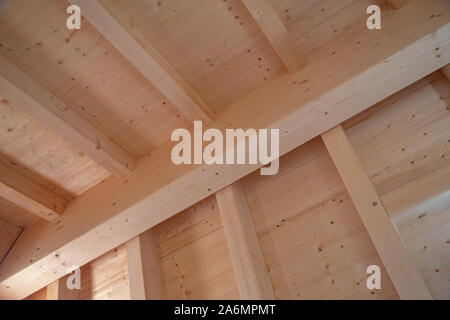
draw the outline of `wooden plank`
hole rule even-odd
[[[291,72],[295,72],[305,66],[306,62],[305,58],[301,53],[295,42],[287,30],[272,6],[267,0],[242,0],[242,1],[276,52],[290,73]]]
[[[156,241],[153,229],[152,228],[127,242],[127,248],[128,270],[130,290],[130,298],[133,300],[154,300],[163,299],[162,283],[160,271],[159,259],[157,250]]]
[[[275,299],[274,293],[255,229],[252,220],[246,197],[240,181],[238,181],[221,190],[216,193],[216,197],[233,266],[240,294],[242,299],[247,300]]]
[[[422,276],[410,256],[396,228],[395,228],[378,196],[372,183],[360,163],[341,125],[339,125],[322,134],[322,138],[339,173],[361,218],[388,273],[399,295],[403,299],[432,299],[431,294]]]
[[[67,280],[70,275],[67,275],[62,278],[55,281],[47,286],[46,300],[78,300],[79,298],[79,290],[77,289],[68,289],[67,284]]]
[[[290,151],[385,98],[447,64],[450,59],[448,50],[443,50],[438,59],[435,48],[445,48],[449,45],[448,41],[450,13],[448,0],[434,0],[426,3],[418,1],[385,17],[382,29],[372,33],[363,25],[354,33],[345,36],[339,41],[340,49],[333,55],[334,46],[322,48],[328,55],[311,63],[295,74],[283,74],[268,80],[260,86],[228,105],[210,126],[222,130],[229,128],[280,128],[280,156]],[[91,189],[70,203],[57,223],[44,225],[39,222],[26,229],[0,268],[0,297],[22,298],[64,275],[66,270],[61,265],[62,260],[71,265],[83,265],[243,177],[258,169],[260,165],[175,165],[169,161],[172,147],[169,143],[156,148],[153,153],[140,164],[125,184],[112,177]],[[431,13],[439,16],[430,20]],[[417,23],[411,25],[411,18]]]
[[[48,221],[52,221],[62,214],[67,204],[67,201],[61,197],[26,177],[16,170],[0,162],[0,197],[5,199]]]
[[[8,222],[1,219],[0,220],[0,265],[3,260],[14,243],[20,234],[22,230],[18,227]]]
[[[146,38],[140,31],[132,26],[131,22],[127,20],[112,2],[108,0],[95,1],[89,0],[70,0],[71,4],[75,4],[82,8],[82,13],[87,19],[118,51],[157,88],[190,120],[201,120],[207,123],[211,122],[213,115],[212,111],[197,92],[157,50]]]
[[[398,9],[404,6],[413,0],[388,0],[388,3],[393,7],[396,9]]]
[[[0,55],[0,97],[13,103],[48,128],[58,134],[112,173],[121,176],[127,175],[135,168],[135,159],[121,147],[105,135],[69,106],[65,104],[40,84],[25,73],[12,63]]]

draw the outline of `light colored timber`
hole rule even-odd
[[[79,150],[83,152],[112,173],[121,176],[126,176],[135,168],[135,159],[120,146],[110,139],[69,106],[65,104],[40,84],[4,57],[0,56],[0,97],[13,103],[49,129],[56,133],[68,141]]]
[[[233,266],[240,294],[242,299],[247,300],[276,299],[273,290],[253,223],[246,198],[240,180],[215,193],[216,197]]]
[[[413,180],[400,186],[381,196],[380,198],[388,213],[399,228],[415,219],[419,219],[427,215],[440,212],[450,207],[450,165],[447,165],[426,175]]]
[[[46,299],[49,300],[78,300],[79,298],[79,290],[77,289],[69,289],[67,286],[67,280],[70,276],[71,275],[67,275],[62,278],[55,281],[47,286],[47,292]]]
[[[289,33],[272,6],[267,0],[242,0],[242,1],[276,52],[289,72],[296,72],[297,71],[306,65],[306,61],[295,42]]]
[[[145,37],[138,29],[134,28],[111,1],[107,0],[96,1],[88,0],[69,0],[69,2],[78,5],[82,8],[82,13],[87,19],[116,49],[122,53],[125,58],[129,61],[185,115],[189,120],[201,120],[208,124],[213,119],[213,113],[196,91],[178,72],[157,50]]]
[[[157,252],[156,241],[153,229],[152,228],[127,242],[127,247],[128,270],[130,290],[130,298],[133,300],[152,300],[163,299],[162,282],[161,278],[158,253]]]
[[[46,220],[51,221],[58,217],[64,210],[67,204],[66,200],[18,172],[18,171],[0,162],[0,197],[5,199]]]
[[[340,49],[333,55],[334,46],[321,48],[328,54],[294,74],[282,74],[272,78],[228,105],[210,126],[222,130],[226,128],[280,128],[280,156],[285,154],[322,133],[445,65],[449,62],[450,3],[444,0],[435,0],[426,2],[417,1],[383,19],[383,28],[375,33],[360,25],[356,32],[339,39]],[[167,143],[155,149],[153,153],[140,164],[127,182],[122,183],[113,176],[71,202],[57,224],[43,224],[39,222],[25,230],[0,268],[0,297],[22,298],[64,275],[65,269],[60,262],[65,262],[69,265],[83,265],[110,250],[125,242],[259,168],[259,165],[175,165],[169,160],[173,144]],[[436,56],[436,48],[440,48],[440,57]],[[430,15],[438,13],[438,17],[430,19]],[[411,18],[416,22],[411,25]]]
[[[21,232],[21,229],[7,221],[0,219],[0,264],[14,243]]]
[[[388,3],[393,7],[396,9],[398,9],[404,6],[412,1],[413,0],[388,0]]]
[[[373,185],[359,161],[341,125],[339,125],[322,134],[322,138],[360,216],[363,223],[366,228],[373,243],[401,299],[432,299],[432,296],[422,276],[410,256],[398,232],[387,213],[377,194]]]
[[[450,64],[448,64],[441,69],[441,70],[444,75],[447,79],[448,80],[450,81]]]

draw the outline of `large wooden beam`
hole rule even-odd
[[[242,1],[274,49],[277,54],[285,65],[289,72],[295,72],[297,71],[306,65],[306,61],[295,42],[287,30],[272,6],[267,0],[242,0]]]
[[[378,196],[372,183],[363,168],[341,125],[339,125],[322,134],[323,140],[356,208],[367,231],[401,299],[432,299],[431,294],[420,272],[417,268],[410,256],[397,230],[391,220]]]
[[[78,113],[60,100],[44,87],[4,57],[0,56],[0,97],[10,101],[27,113],[43,125],[68,141],[81,151],[85,153],[98,163],[114,174],[121,176],[126,176],[135,168],[135,159],[117,144],[86,120]]]
[[[216,197],[232,262],[240,294],[242,299],[248,300],[275,299],[274,293],[256,233],[252,220],[246,197],[239,180],[216,193]]]
[[[286,153],[434,71],[439,69],[450,61],[449,39],[450,27],[450,3],[446,0],[432,0],[426,2],[416,1],[384,18],[382,30],[370,31],[364,26],[358,25],[336,40],[339,44],[339,51],[335,46],[334,42],[323,48],[320,58],[310,62],[306,67],[294,74],[282,74],[268,80],[250,92],[228,105],[210,126],[223,131],[227,128],[280,128],[280,156]],[[139,164],[128,181],[122,183],[113,176],[72,201],[55,223],[37,223],[25,230],[0,267],[0,297],[23,298],[64,275],[66,271],[61,262],[71,265],[83,265],[223,188],[259,168],[259,165],[174,165],[170,159],[172,144],[168,142],[155,149],[152,155]]]
[[[156,241],[153,229],[152,228],[127,242],[127,247],[128,270],[130,290],[130,296],[131,300],[158,300],[163,299],[162,279],[161,279],[159,259],[157,251]]]
[[[82,14],[109,42],[157,88],[190,120],[201,120],[207,123],[211,122],[213,116],[213,112],[207,105],[196,91],[158,51],[137,28],[133,27],[131,23],[110,0],[70,0],[68,1],[81,7]]]
[[[51,221],[57,218],[64,210],[67,204],[66,200],[21,174],[21,173],[1,162],[0,163],[0,197],[4,198],[10,201],[32,213],[46,220]]]

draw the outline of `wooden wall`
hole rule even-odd
[[[276,296],[280,299],[384,299],[398,298],[396,292],[354,207],[333,163],[320,139],[316,138],[285,156],[280,160],[280,172],[273,176],[261,176],[258,171],[243,179],[243,183],[252,215]],[[366,268],[374,263],[382,268],[382,290],[368,290],[366,284]]]
[[[261,176],[258,171],[244,178],[242,182],[275,294],[278,299],[399,299],[396,291],[374,247],[323,143],[318,137],[281,158],[279,174],[272,176]],[[449,190],[450,144],[449,83],[440,72],[436,72],[344,123],[347,134],[391,217],[392,217],[412,256],[430,288],[434,297],[440,299],[450,299],[450,202]],[[211,196],[154,228],[161,268],[164,297],[170,299],[239,299],[239,294],[215,197]],[[126,249],[122,246],[82,267],[83,288],[81,299],[129,299]],[[366,267],[373,264],[380,265],[382,274],[382,290],[369,290],[366,286]]]
[[[169,299],[239,299],[236,282],[217,205],[215,197],[211,196],[161,224],[156,227],[156,236],[161,267],[164,296]]]
[[[413,257],[429,286],[435,298],[450,299],[450,112],[450,83],[440,72],[436,72],[378,104],[357,117],[348,121],[346,131],[366,171],[371,178],[388,212],[393,218]]]

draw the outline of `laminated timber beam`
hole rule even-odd
[[[363,168],[355,152],[342,127],[339,125],[322,134],[322,138],[356,208],[367,231],[391,279],[401,299],[432,299],[432,296],[420,272],[414,263],[398,231],[394,225],[380,200],[372,183]]]
[[[305,57],[302,55],[298,47],[272,6],[267,0],[241,0],[246,7],[261,30],[262,31],[289,72],[296,72],[306,65]]]
[[[238,181],[215,193],[232,262],[241,298],[245,300],[273,300],[275,297],[267,269],[259,242],[253,223],[245,194],[240,181]]]
[[[280,156],[290,151],[407,86],[449,63],[450,3],[446,0],[416,1],[384,18],[382,30],[368,31],[366,26],[358,25],[336,40],[339,45],[338,51],[334,42],[322,48],[320,57],[295,74],[281,74],[269,79],[253,90],[226,106],[209,127],[224,130],[228,128],[280,128]],[[127,181],[122,182],[112,176],[72,201],[64,214],[53,223],[36,223],[24,231],[0,267],[0,298],[23,298],[64,275],[66,270],[61,264],[83,265],[110,250],[127,241],[254,171],[258,169],[260,165],[174,165],[170,159],[172,145],[168,142],[155,149],[153,153],[139,164]]]
[[[128,269],[130,292],[130,296],[131,300],[159,300],[163,299],[162,279],[161,279],[159,259],[157,249],[156,241],[153,228],[128,241],[126,245],[128,264]]]
[[[14,169],[1,162],[0,163],[0,197],[5,199],[48,221],[51,221],[57,218],[64,210],[67,205],[67,201],[61,197],[33,181]]]
[[[73,4],[78,5],[81,9],[82,14],[115,48],[165,96],[174,104],[176,108],[190,120],[201,120],[206,123],[210,123],[214,115],[212,111],[197,92],[157,50],[138,29],[133,27],[130,21],[124,17],[118,8],[109,0],[68,0]]]
[[[135,166],[135,158],[123,149],[116,143],[85,119],[81,115],[61,101],[48,90],[4,57],[0,56],[0,97],[9,101],[38,121],[44,126],[68,141],[74,146],[113,174],[124,177],[131,173]]]

